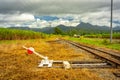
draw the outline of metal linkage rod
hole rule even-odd
[[[46,57],[36,52],[33,47],[28,48],[24,46],[23,47],[24,49],[29,50],[38,56],[46,60],[47,59],[49,58],[47,57]]]

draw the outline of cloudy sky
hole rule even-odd
[[[81,22],[81,21],[90,23],[94,25],[99,25],[104,26],[102,25],[109,26],[110,20],[110,1],[112,0],[0,0],[0,26],[10,27],[11,26],[21,26],[38,27],[47,27],[51,24],[53,26],[55,26],[59,24],[62,24],[70,26],[75,26]],[[120,14],[119,16],[120,10],[120,0],[113,0],[114,2],[114,18],[113,25],[115,26],[119,26],[120,24]]]

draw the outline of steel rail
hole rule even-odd
[[[112,52],[105,51],[98,49],[90,47],[91,46],[82,45],[78,43],[66,40],[61,40],[64,41],[77,47],[89,52],[102,58],[106,60],[116,64],[116,65],[120,65],[120,55],[116,54]],[[116,57],[117,57],[117,58],[116,59]]]

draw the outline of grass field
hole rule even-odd
[[[84,37],[91,38],[104,38],[109,39],[110,38],[110,34],[106,34],[108,33],[104,34],[89,34],[84,36]],[[114,40],[115,39],[120,39],[120,32],[117,32],[112,34]]]
[[[0,28],[0,40],[18,40],[31,39],[44,38],[50,37],[49,36],[49,35],[39,32],[36,32],[28,30],[24,30],[10,29],[4,28]]]
[[[110,43],[109,39],[105,39],[95,38],[86,38],[80,37],[82,38],[75,38],[71,37],[67,40],[70,40],[82,43],[92,45],[101,47],[105,48],[109,48],[115,50],[119,50],[120,52],[120,40],[118,38],[117,40],[113,40],[113,43]]]
[[[49,43],[45,41],[50,40],[52,40],[52,38],[50,39],[40,39],[22,40],[13,40],[9,41],[9,40],[0,41],[0,80],[102,80],[97,74],[87,69],[71,69],[67,70],[63,69],[59,69],[41,68],[37,68],[38,64],[38,63],[41,59],[37,56],[34,54],[30,54],[30,55],[25,52],[27,51],[23,49],[22,46],[24,45],[28,47],[32,46],[33,47],[34,47],[36,51],[44,55],[49,57],[50,59],[57,60],[70,60],[75,58],[76,57],[80,56],[81,58],[86,56],[79,54],[75,53],[73,49],[69,48],[67,45],[61,44]]]

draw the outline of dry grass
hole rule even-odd
[[[0,42],[0,80],[102,80],[94,73],[87,69],[74,69],[66,70],[62,69],[42,68],[37,68],[39,60],[41,60],[40,58],[33,54],[29,55],[26,52],[22,47],[24,45],[28,47],[32,46],[33,47],[34,47],[36,51],[41,53],[42,54],[47,56],[51,59],[56,60],[70,60],[75,58],[79,56],[80,58],[84,57],[84,55],[78,54],[74,52],[74,50],[65,45],[61,44],[51,43],[45,42],[45,40],[39,39],[35,40],[22,40],[8,41],[4,41]]]

